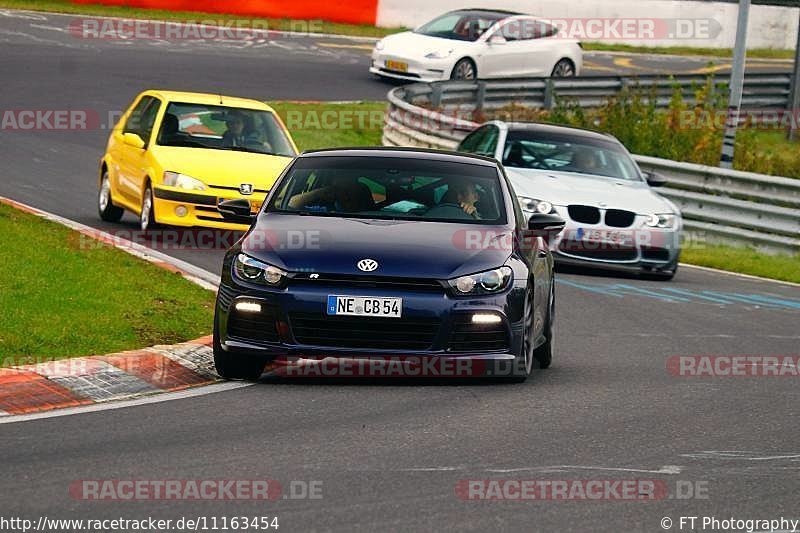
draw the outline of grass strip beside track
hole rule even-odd
[[[184,11],[174,11],[117,6],[74,4],[67,0],[0,0],[0,8],[8,8],[82,15],[109,16],[173,21],[196,22],[203,19],[223,22],[244,21],[256,21],[260,28],[265,25],[272,30],[297,31],[313,33],[378,38],[405,30],[408,28],[384,28],[367,25],[344,24],[318,20],[309,21],[272,18],[253,17],[242,15]],[[583,43],[585,51],[607,51],[659,55],[703,56],[729,58],[734,54],[731,48],[722,48],[679,46],[654,47],[612,43],[587,41]],[[748,50],[748,58],[775,59],[794,59],[794,51],[786,49],[759,48]]]
[[[178,274],[165,270],[57,224],[0,204],[0,235],[4,236],[0,261],[0,367],[38,361],[42,358],[56,359],[108,353],[191,340],[210,333],[212,327],[214,294],[186,280]]]
[[[768,255],[754,251],[748,248],[740,248],[717,245],[699,246],[692,246],[681,251],[681,262],[733,272],[790,282],[800,283],[800,255]]]

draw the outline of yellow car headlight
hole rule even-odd
[[[177,172],[165,171],[163,178],[164,184],[168,186],[189,190],[195,190],[202,191],[207,190],[207,186],[201,181],[195,178]]]

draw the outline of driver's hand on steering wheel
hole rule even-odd
[[[464,202],[463,202],[459,204],[461,205],[460,206],[464,211],[465,213],[476,218],[478,217],[477,210],[477,208],[473,205],[468,204]]]

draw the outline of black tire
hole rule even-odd
[[[263,373],[266,363],[261,358],[229,353],[223,350],[220,343],[218,329],[215,316],[215,324],[213,338],[213,353],[215,368],[219,376],[227,380],[236,380],[257,381]]]
[[[547,324],[545,330],[545,334],[546,342],[534,350],[533,357],[536,369],[548,369],[552,363],[554,348],[554,322],[555,292],[555,285],[551,285],[551,299],[548,311]]]
[[[563,58],[556,63],[551,74],[551,78],[561,78],[576,77],[576,69],[574,64],[570,59]]]
[[[471,80],[479,78],[477,68],[473,60],[469,58],[461,58],[455,65],[451,74],[450,80]]]
[[[531,345],[530,332],[533,326],[533,307],[532,296],[526,296],[526,304],[529,308],[530,318],[526,318],[526,322],[520,356],[516,357],[510,364],[510,368],[504,363],[497,363],[497,367],[496,374],[499,375],[499,381],[507,383],[522,383],[526,381],[530,374],[534,366],[534,358],[535,351],[531,349]]]
[[[110,187],[110,183],[107,170],[104,169],[101,178],[98,196],[98,211],[100,219],[107,222],[119,222],[124,214],[124,209],[118,207],[113,204],[112,195]]]
[[[146,232],[157,229],[158,225],[155,218],[154,203],[154,198],[152,190],[152,186],[148,183],[143,194],[142,205],[139,218],[140,231]]]

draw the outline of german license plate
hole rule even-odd
[[[610,230],[596,229],[585,231],[583,238],[584,241],[600,243],[607,243],[623,245],[630,244],[631,240],[630,236],[628,232]]]
[[[396,61],[392,60],[387,60],[385,63],[386,68],[392,70],[403,72],[408,72],[408,64],[405,62]]]
[[[380,297],[359,297],[351,296],[329,295],[327,303],[327,315],[352,316],[382,317],[399,318],[402,314],[402,298]]]

